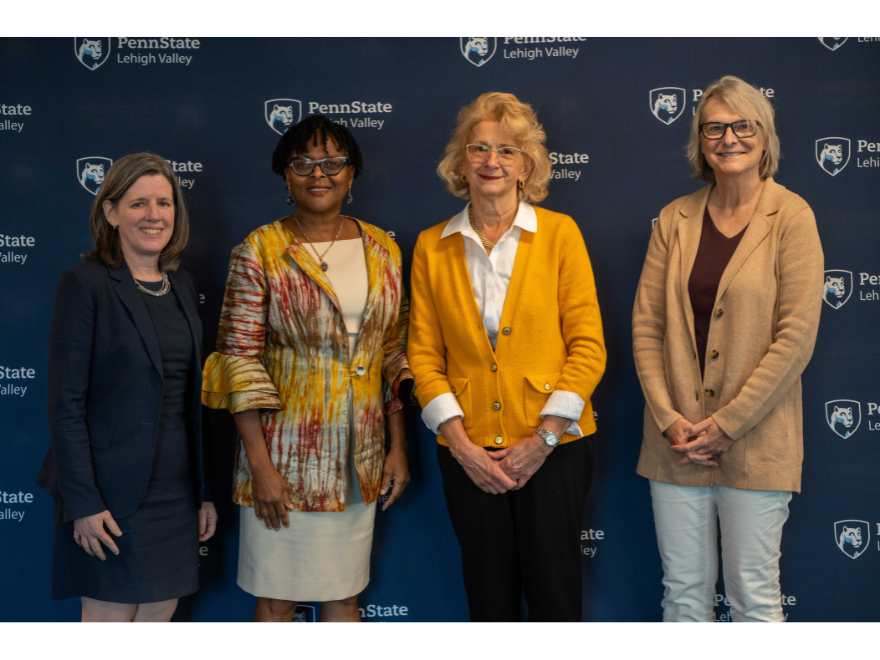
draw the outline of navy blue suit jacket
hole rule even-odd
[[[145,303],[125,263],[116,269],[97,262],[85,262],[63,273],[58,284],[51,325],[48,364],[48,416],[51,446],[37,478],[38,485],[63,502],[65,522],[109,510],[115,519],[131,515],[142,502],[148,486],[158,434],[164,388],[164,381],[159,343]],[[169,273],[171,285],[181,304],[194,341],[195,377],[190,405],[198,469],[199,505],[211,499],[204,467],[208,452],[201,441],[202,414],[200,401],[202,380],[201,341],[202,333],[195,282],[190,274],[180,270]]]

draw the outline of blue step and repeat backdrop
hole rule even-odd
[[[47,339],[56,281],[91,245],[87,219],[96,187],[112,162],[127,153],[149,149],[171,161],[188,198],[193,230],[184,265],[200,282],[207,348],[214,343],[230,252],[251,230],[287,214],[285,185],[270,169],[271,154],[282,131],[306,116],[321,112],[351,128],[363,151],[365,166],[346,212],[384,228],[400,243],[407,273],[417,234],[461,209],[434,172],[460,107],[487,90],[511,92],[533,105],[546,129],[554,170],[546,207],[577,220],[593,260],[608,348],[608,371],[593,397],[598,417],[596,475],[582,524],[585,621],[659,621],[662,576],[647,482],[635,474],[643,400],[632,360],[630,322],[632,302],[653,222],[662,206],[699,188],[683,155],[690,123],[702,89],[722,75],[734,73],[758,87],[776,108],[783,155],[777,181],[804,197],[815,212],[826,256],[827,279],[818,344],[804,376],[805,455],[803,493],[794,497],[783,537],[782,584],[784,613],[791,622],[880,620],[880,388],[877,328],[880,315],[880,38],[701,39],[533,38],[493,37],[431,38],[260,39],[72,37],[0,40],[0,472],[0,620],[76,620],[79,601],[52,602],[49,594],[53,504],[33,482],[49,443],[45,410]],[[359,600],[366,621],[459,621],[468,619],[457,546],[443,500],[432,438],[413,408],[408,413],[412,483],[395,506],[378,516],[370,584]],[[235,432],[228,412],[210,414],[220,532],[200,548],[202,590],[181,602],[176,620],[237,621],[250,619],[255,599],[236,587],[238,520],[230,495]],[[718,584],[716,620],[729,620],[722,583]],[[303,604],[297,620],[314,621],[319,606]]]

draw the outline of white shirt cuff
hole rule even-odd
[[[454,394],[450,393],[444,393],[433,399],[422,411],[421,416],[423,421],[430,430],[436,435],[440,435],[439,426],[452,418],[458,416],[464,419],[465,416]]]
[[[551,394],[540,415],[542,418],[548,415],[553,415],[563,417],[572,420],[572,424],[563,432],[566,434],[575,435],[579,437],[583,435],[581,430],[577,422],[582,415],[585,404],[584,400],[577,394],[572,392],[561,390],[556,390]]]

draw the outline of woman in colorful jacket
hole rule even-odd
[[[487,92],[460,111],[457,126],[438,171],[453,194],[471,201],[459,214],[419,235],[412,268],[412,308],[409,354],[424,422],[437,435],[439,461],[448,509],[461,548],[464,579],[472,621],[518,621],[523,591],[531,621],[580,621],[582,560],[578,543],[584,502],[591,478],[593,446],[588,436],[596,430],[590,398],[604,371],[606,354],[592,270],[582,235],[572,218],[531,205],[546,198],[551,167],[544,143],[546,136],[531,107],[510,94]]]
[[[359,621],[357,596],[367,585],[376,499],[394,488],[383,509],[399,497],[409,479],[399,388],[411,379],[406,356],[408,305],[401,282],[401,255],[396,243],[382,229],[341,214],[343,200],[352,201],[351,186],[363,167],[360,149],[348,129],[318,115],[292,126],[282,137],[273,155],[272,169],[286,180],[294,213],[253,231],[232,253],[217,344],[204,369],[203,404],[232,411],[241,439],[235,466],[234,501],[242,506],[238,585],[258,598],[255,621],[291,621],[298,601],[320,601],[322,621]],[[390,451],[385,451],[386,419],[390,433]]]
[[[696,177],[710,184],[697,192],[674,201],[661,211],[650,241],[633,311],[634,359],[646,401],[642,446],[637,471],[649,480],[664,576],[663,621],[712,621],[718,569],[717,536],[720,521],[726,594],[734,621],[782,621],[779,567],[781,537],[793,491],[800,492],[803,451],[801,375],[811,356],[816,339],[822,301],[824,259],[814,216],[806,201],[773,181],[780,153],[772,106],[757,89],[737,77],[726,76],[707,88],[693,118],[688,154]]]

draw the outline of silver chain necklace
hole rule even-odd
[[[142,286],[140,282],[135,278],[133,277],[135,284],[140,291],[155,297],[163,296],[170,291],[170,282],[167,273],[162,273],[162,286],[158,291],[154,291]]]

